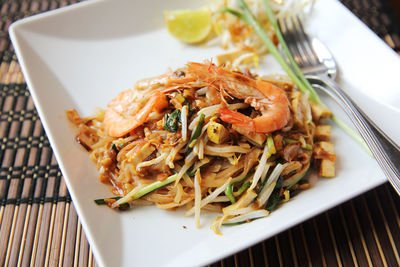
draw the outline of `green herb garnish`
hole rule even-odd
[[[274,191],[271,195],[268,201],[268,204],[266,208],[265,209],[271,212],[272,211],[274,210],[280,201],[279,191]]]
[[[274,190],[269,198],[267,207],[265,209],[271,212],[272,211],[274,210],[280,201],[280,191],[283,185],[283,178],[281,177],[279,177],[276,183]]]
[[[178,109],[173,112],[169,114],[165,114],[164,121],[164,129],[168,131],[173,133],[177,132],[178,128],[179,128],[179,124],[181,124],[181,111]]]

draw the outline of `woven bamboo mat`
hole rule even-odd
[[[77,2],[61,0],[39,1],[22,0],[14,1],[0,1],[0,186],[0,266],[97,266],[94,259],[53,153],[34,106],[8,36],[8,27],[15,20]],[[214,266],[383,266],[400,266],[400,199],[387,183],[379,187],[252,247],[211,265]],[[400,12],[393,7],[399,6],[398,0],[343,0],[342,2],[358,16],[396,51],[400,53]]]

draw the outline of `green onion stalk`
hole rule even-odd
[[[118,197],[109,198],[111,199],[120,200],[119,207],[130,202],[134,200],[139,199],[153,192],[154,191],[159,189],[170,184],[175,181],[178,176],[178,174],[174,174],[162,181],[157,181],[145,186],[133,194],[128,196],[122,197],[118,196]],[[101,205],[106,204],[106,203],[105,199],[96,199],[95,202],[96,204]]]
[[[242,182],[255,173],[253,172],[251,172],[239,180],[234,182],[232,182],[226,187],[225,191],[225,195],[228,197],[232,204],[234,204],[236,201],[234,194],[233,195],[234,186]],[[248,181],[244,183],[243,183],[236,193],[238,195],[240,195],[246,190],[250,187],[251,183]]]
[[[205,116],[204,114],[200,114],[199,120],[197,125],[190,139],[186,148],[186,154],[188,154],[192,151],[195,144],[196,144],[197,140],[201,133],[202,128],[204,123]]]
[[[235,185],[240,183],[244,180],[250,176],[250,174],[247,175],[238,181],[232,182],[226,187],[225,191],[225,195],[228,197],[232,204],[233,204],[237,201],[236,200],[233,193],[234,187]],[[245,182],[239,189],[238,191],[238,195],[240,192],[240,194],[244,192],[250,185],[250,182],[248,186],[247,185]]]
[[[144,197],[144,196],[153,192],[154,191],[174,182],[178,176],[178,174],[175,174],[168,177],[168,178],[162,181],[157,181],[150,184],[144,187],[132,195],[131,199],[129,201],[125,201],[127,202]]]
[[[276,59],[283,69],[294,82],[302,93],[309,92],[309,99],[313,102],[325,106],[316,92],[304,75],[293,58],[280,31],[278,24],[271,9],[270,8],[267,0],[263,0],[269,20],[275,31],[275,33],[282,48],[290,62],[292,68],[288,65],[266,32],[261,26],[251,12],[244,0],[238,0],[239,7],[243,11],[241,12],[231,9],[227,7],[223,7],[221,11],[223,12],[227,12],[239,18],[252,27],[264,43],[269,51]],[[361,137],[335,115],[334,114],[330,117],[334,122],[368,151],[369,151]]]
[[[244,177],[237,181],[233,182],[232,182],[226,187],[225,191],[225,195],[228,197],[233,205],[236,201],[235,197],[233,193],[234,186],[242,182],[249,177],[255,173],[251,172]],[[266,145],[268,149],[267,150],[267,157],[268,159],[271,155],[276,153],[276,150],[274,142],[271,134],[268,134],[267,139]],[[251,186],[251,181],[246,181],[248,182],[243,183],[236,193],[238,195],[240,195]],[[258,192],[257,193],[261,192],[262,187],[265,183],[267,179],[266,178],[264,182],[261,186]]]

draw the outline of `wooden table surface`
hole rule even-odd
[[[13,21],[39,13],[71,4],[78,1],[54,0],[43,1],[27,0],[2,0],[0,10],[0,203],[0,266],[96,266],[90,247],[86,239],[63,178],[33,103],[8,35],[8,27]],[[256,245],[215,263],[210,266],[389,266],[400,266],[400,198],[387,183]],[[341,0],[345,5],[399,54],[400,48],[400,0]]]

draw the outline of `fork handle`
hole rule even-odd
[[[335,101],[339,104],[349,117],[357,129],[388,179],[388,180],[400,196],[400,147],[395,143],[373,122],[333,80],[326,76],[311,76],[305,76],[310,82],[312,84],[323,90],[336,100]]]

